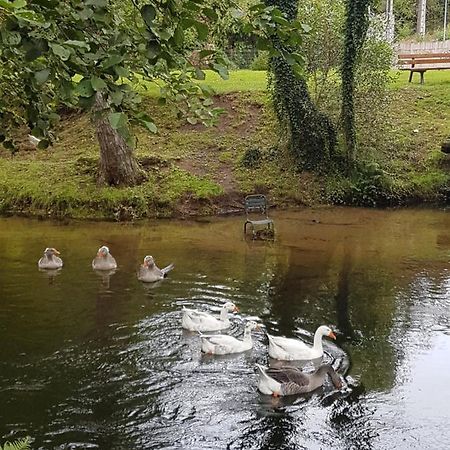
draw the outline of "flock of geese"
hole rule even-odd
[[[260,329],[260,325],[252,320],[247,321],[244,330],[244,335],[242,340],[226,334],[202,334],[226,330],[230,325],[229,313],[239,311],[233,302],[227,302],[222,307],[218,316],[194,309],[183,308],[181,323],[183,329],[199,333],[202,352],[212,355],[224,355],[245,352],[253,348],[252,331]],[[280,367],[266,368],[258,364],[256,365],[259,375],[258,388],[261,393],[277,397],[310,392],[322,386],[329,375],[335,388],[341,389],[343,385],[341,378],[330,364],[323,364],[314,373],[306,373],[297,367]],[[271,358],[281,361],[316,361],[323,357],[322,337],[337,338],[328,326],[322,325],[315,331],[313,346],[309,346],[301,340],[271,335],[267,333],[268,341],[268,353]],[[137,275],[139,281],[152,283],[163,280],[174,267],[173,263],[162,269],[157,267],[152,256],[146,255]],[[113,270],[117,268],[117,262],[110,252],[108,246],[101,246],[92,262],[93,270]],[[39,269],[59,269],[63,267],[63,262],[55,248],[46,248],[38,263]]]

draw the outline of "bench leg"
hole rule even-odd
[[[410,83],[412,81],[413,71],[410,71],[409,80]]]
[[[424,84],[424,72],[420,72],[420,84]]]

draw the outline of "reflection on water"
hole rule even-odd
[[[153,222],[140,225],[73,223],[63,224],[17,219],[0,219],[0,405],[0,442],[31,434],[34,448],[169,449],[388,449],[395,448],[445,449],[450,438],[449,424],[450,322],[450,216],[443,210],[373,211],[346,209],[323,209],[274,214],[277,232],[275,242],[245,240],[242,235],[242,218],[215,219],[208,222]],[[325,359],[345,375],[349,387],[338,393],[330,386],[306,396],[276,399],[258,394],[255,364],[279,364],[268,359],[265,333],[254,333],[254,350],[218,358],[201,354],[198,334],[182,331],[180,324],[182,306],[218,313],[224,300],[238,304],[241,312],[233,317],[229,333],[241,339],[246,318],[259,319],[270,334],[298,337],[311,342],[316,327],[325,323],[338,330],[337,343],[324,339]],[[156,284],[139,283],[135,271],[146,254],[177,263],[168,278]],[[35,265],[43,247],[52,245],[61,251],[65,266],[58,273],[40,272]],[[99,274],[91,269],[92,254],[106,241],[119,265],[116,272]],[[314,370],[312,362],[304,370]]]

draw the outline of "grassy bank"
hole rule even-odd
[[[377,204],[380,200],[393,204],[442,200],[442,194],[449,185],[448,159],[439,150],[441,141],[450,134],[450,71],[426,73],[426,85],[407,84],[407,73],[401,74],[392,87],[392,100],[388,118],[388,131],[382,142],[370,142],[372,150],[369,163],[359,175],[350,179],[335,175],[322,177],[309,173],[298,173],[289,156],[277,140],[277,127],[265,89],[267,75],[263,72],[240,71],[232,73],[228,82],[209,74],[207,81],[217,92],[216,103],[226,111],[215,128],[190,125],[177,119],[173,112],[156,104],[156,89],[149,89],[145,106],[160,127],[158,135],[150,135],[138,130],[137,156],[147,173],[147,181],[134,188],[119,188],[97,187],[96,180],[98,148],[93,129],[86,116],[73,114],[64,118],[60,125],[58,142],[48,150],[23,149],[13,156],[5,149],[0,150],[0,211],[44,216],[128,220],[144,217],[163,217],[228,212],[241,208],[243,195],[255,192],[267,193],[273,204],[281,206],[328,203]]]

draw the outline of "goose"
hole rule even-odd
[[[323,356],[322,336],[327,336],[336,339],[336,337],[332,330],[325,325],[318,327],[314,335],[314,343],[313,347],[310,347],[300,340],[276,336],[267,335],[269,340],[269,356],[275,359],[282,360],[309,360],[319,358]]]
[[[271,368],[267,369],[257,363],[257,368],[259,373],[258,390],[263,394],[275,396],[275,397],[293,395],[310,392],[320,387],[324,384],[327,374],[330,375],[333,384],[337,389],[341,389],[343,384],[340,377],[336,372],[331,365],[327,364],[320,366],[313,374],[307,374],[303,372],[298,368],[287,367],[283,368]]]
[[[245,326],[243,340],[239,340],[231,336],[225,335],[200,335],[202,343],[201,349],[204,353],[218,355],[222,355],[243,352],[249,350],[253,347],[253,343],[251,333],[254,330],[259,330],[260,328],[259,324],[254,321],[248,321]]]
[[[228,328],[231,325],[228,317],[228,312],[237,312],[238,308],[231,302],[227,302],[222,306],[219,317],[219,319],[208,313],[190,309],[183,308],[182,313],[182,328],[192,331],[216,331]]]
[[[166,277],[168,272],[174,268],[174,264],[172,263],[163,269],[159,269],[156,265],[152,256],[148,255],[144,259],[143,264],[140,266],[138,274],[138,280],[144,282],[151,283],[162,280]]]
[[[102,246],[98,251],[96,257],[93,259],[92,264],[93,269],[98,270],[111,270],[117,268],[117,264],[115,258],[111,255],[108,246]]]
[[[62,267],[63,263],[62,259],[57,256],[55,256],[60,254],[60,252],[54,248],[46,248],[44,251],[44,256],[39,259],[38,263],[38,267],[42,269],[58,269]]]

